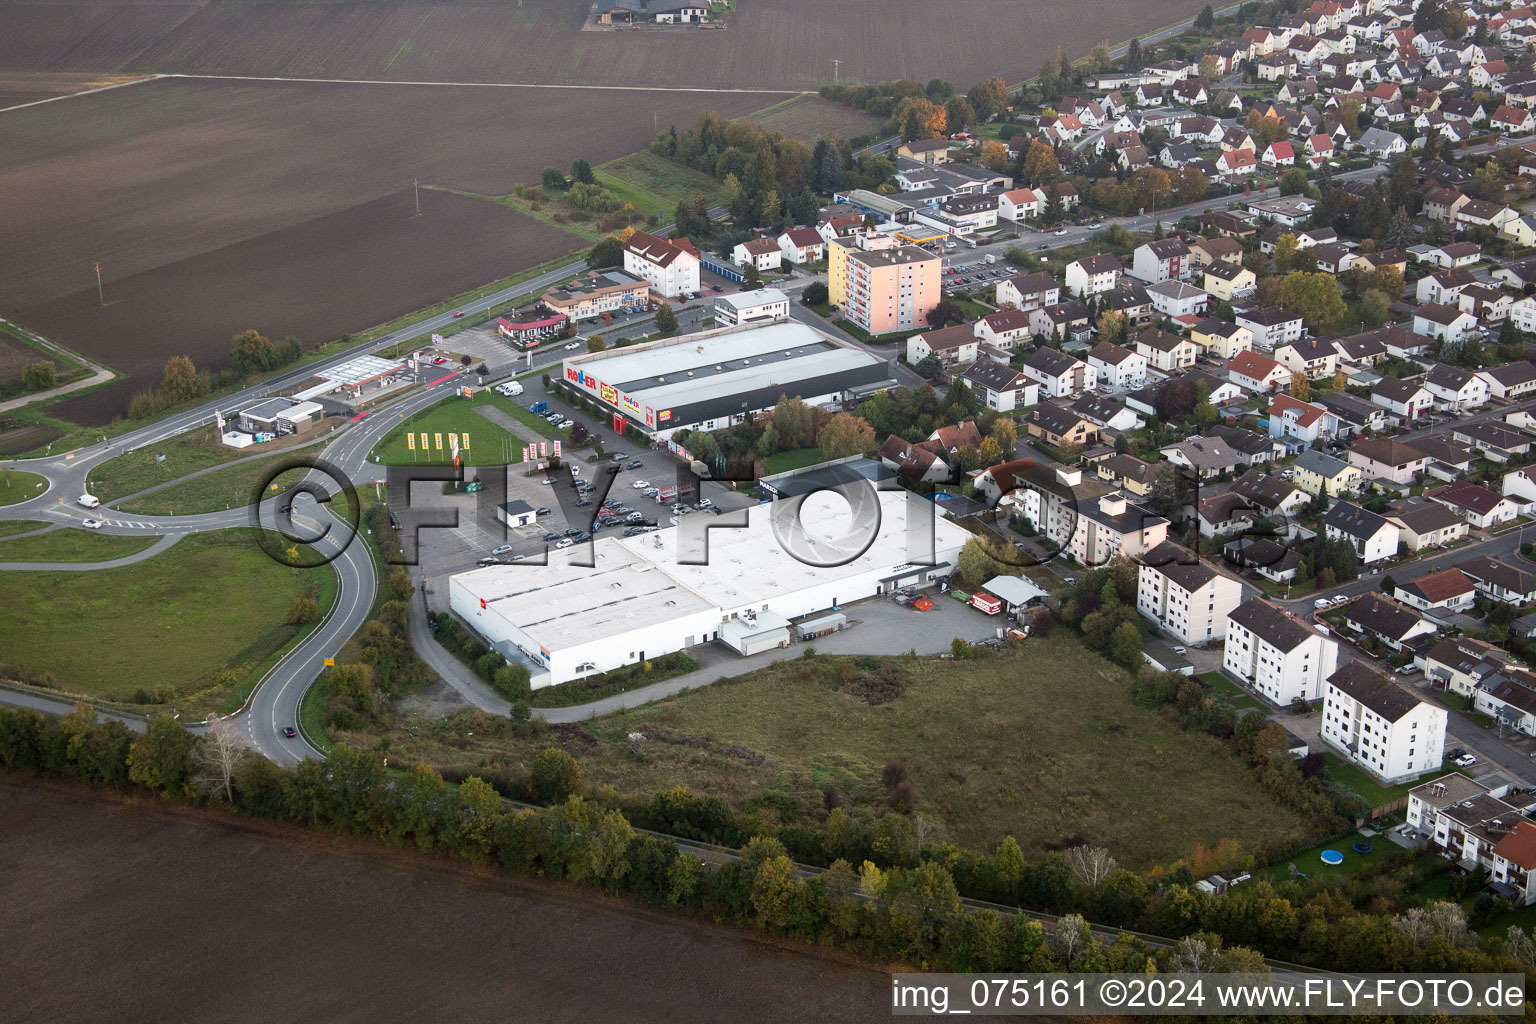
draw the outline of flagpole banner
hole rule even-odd
[[[461,433],[461,446],[467,451],[470,447],[470,436],[467,432]]]
[[[549,453],[547,440],[541,440],[539,443],[539,451],[540,457],[547,457]]]
[[[408,432],[406,436],[409,450],[414,452],[416,450],[415,437],[414,433]]]
[[[441,432],[433,434],[435,445],[434,444],[435,449],[439,451],[443,449],[443,440]]]
[[[430,449],[428,434],[423,431],[420,435],[420,446],[423,451]]]

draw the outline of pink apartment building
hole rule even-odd
[[[914,245],[874,251],[855,250],[847,253],[842,308],[846,317],[872,336],[927,327],[926,315],[941,301],[941,259]]]

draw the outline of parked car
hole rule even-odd
[[[547,542],[552,542],[562,540],[562,535],[559,533],[551,531],[544,534],[542,539]]]
[[[1465,754],[1455,759],[1454,764],[1458,767],[1469,767],[1478,763],[1476,757],[1470,754]]]
[[[431,361],[435,365],[439,365],[443,364],[447,362],[446,357],[438,356]]]
[[[572,538],[564,538],[555,543],[554,547],[557,549],[565,549],[573,546],[575,542]]]
[[[544,507],[539,507],[536,511],[536,517],[543,517],[551,514],[551,509]]]
[[[564,531],[564,535],[567,537],[575,537],[581,534],[581,530],[573,528],[569,528]]]
[[[627,521],[632,523],[642,521],[644,518],[644,514],[637,512],[631,512],[625,517]]]
[[[1456,747],[1446,752],[1445,757],[1452,760],[1465,754],[1466,752],[1464,748],[1460,747]]]
[[[570,342],[563,346],[564,350],[570,351],[571,350],[575,350],[580,347],[579,343],[575,342]]]
[[[1314,601],[1314,607],[1320,609],[1331,607],[1332,603],[1331,598],[1323,597],[1324,598],[1319,598]]]
[[[641,468],[643,464],[641,460],[637,459],[626,463],[625,468],[627,470],[633,470]]]
[[[512,549],[512,545],[508,544],[502,544],[492,549],[492,555],[501,555],[510,552]]]
[[[478,560],[477,564],[481,567],[487,567],[501,564],[499,559],[492,557],[486,557]]]
[[[529,411],[536,414],[543,413],[548,410],[548,403],[545,401],[537,401],[529,405]]]
[[[637,480],[632,483],[632,489],[642,490],[652,487],[648,480]]]

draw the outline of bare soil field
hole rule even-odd
[[[522,879],[350,841],[195,812],[152,801],[135,802],[0,778],[0,934],[7,935],[7,955],[0,958],[8,1024],[149,1020],[266,1024],[270,1021],[659,1022],[890,1020],[887,974],[813,953],[575,890],[559,883]]]
[[[169,354],[190,354],[201,366],[222,364],[230,335],[249,327],[318,344],[585,246],[582,239],[504,208],[422,192],[424,218],[409,218],[411,180],[495,195],[536,180],[546,163],[564,167],[580,155],[596,164],[633,152],[649,142],[653,110],[662,123],[691,124],[706,107],[737,117],[773,103],[769,95],[161,80],[0,114],[6,145],[0,148],[0,174],[7,183],[7,216],[0,219],[0,250],[29,254],[0,268],[0,313],[130,374],[127,383],[62,404],[60,413],[100,424],[122,409],[126,396],[150,383]],[[109,306],[97,305],[92,263],[101,262]]]
[[[383,197],[110,283],[107,306],[98,303],[94,285],[20,311],[16,318],[36,331],[65,342],[125,373],[127,380],[50,406],[49,414],[81,424],[103,424],[122,412],[130,394],[157,380],[166,357],[185,353],[199,366],[225,365],[231,335],[252,326],[271,336],[326,339],[410,312],[470,287],[549,260],[585,245],[580,239],[507,208],[448,193],[422,191],[420,218],[415,217],[410,188]]]
[[[0,68],[269,75],[426,81],[504,81],[532,83],[812,89],[833,79],[832,59],[841,59],[841,75],[869,81],[900,77],[953,79],[962,89],[995,72],[1013,81],[1032,75],[1059,44],[1078,57],[1101,40],[1119,41],[1194,14],[1203,0],[1081,0],[1068,6],[1056,0],[953,0],[942,5],[861,0],[742,0],[725,31],[581,32],[590,5],[581,0],[493,0],[469,6],[444,3],[152,3],[8,0],[0,5]]]
[[[884,120],[853,108],[815,96],[803,96],[778,104],[752,115],[746,119],[768,130],[779,132],[789,137],[809,141],[825,138],[848,138],[879,133],[884,125]]]
[[[72,95],[83,91],[118,85],[136,80],[136,76],[92,74],[88,73],[10,72],[0,71],[0,111],[13,106],[51,98]]]

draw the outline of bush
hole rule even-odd
[[[51,361],[44,360],[27,364],[23,371],[22,380],[24,388],[30,392],[46,390],[56,386],[57,376],[55,365]]]
[[[519,664],[504,664],[494,672],[491,684],[497,692],[515,703],[522,702],[526,710],[526,701],[531,693],[530,680],[530,672],[526,666]]]
[[[288,624],[297,626],[309,624],[317,621],[320,615],[320,611],[317,601],[307,596],[299,596],[291,604],[287,619]]]
[[[546,748],[534,756],[530,765],[529,791],[536,801],[546,803],[558,803],[580,790],[581,780],[579,765],[568,753],[558,748]]]

